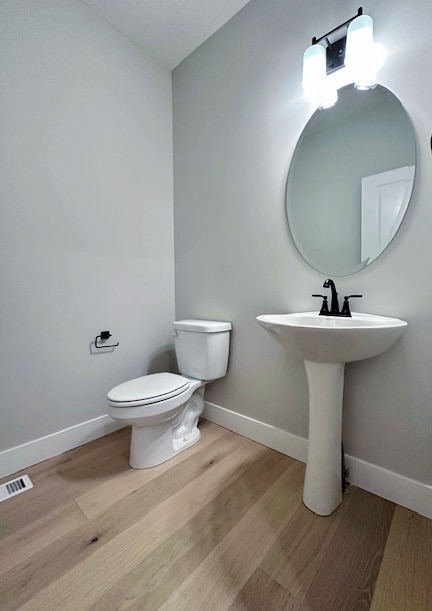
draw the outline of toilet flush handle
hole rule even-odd
[[[171,333],[171,334],[173,337],[177,337],[178,336],[178,332],[177,330],[173,330]]]

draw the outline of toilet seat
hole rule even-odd
[[[125,382],[115,387],[108,393],[107,397],[109,404],[115,407],[128,407],[148,405],[168,400],[184,393],[189,389],[190,380],[180,375],[165,372],[143,376]]]

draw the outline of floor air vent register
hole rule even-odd
[[[15,479],[0,485],[0,502],[4,501],[10,498],[28,490],[34,487],[28,475],[24,475]]]

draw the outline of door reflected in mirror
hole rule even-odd
[[[394,237],[403,219],[412,193],[415,169],[415,139],[410,119],[396,96],[380,84],[374,90],[358,91],[350,85],[340,90],[338,102],[331,109],[315,111],[302,133],[295,149],[288,175],[286,194],[287,218],[292,237],[299,252],[312,267],[325,274],[337,276],[347,275],[363,269],[380,255]]]

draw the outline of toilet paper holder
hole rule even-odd
[[[99,335],[95,337],[95,346],[97,349],[106,348],[113,348],[118,346],[120,342],[118,342],[114,344],[108,344],[98,345],[98,339],[99,339],[104,342],[109,339],[113,335],[108,331],[101,331]]]

